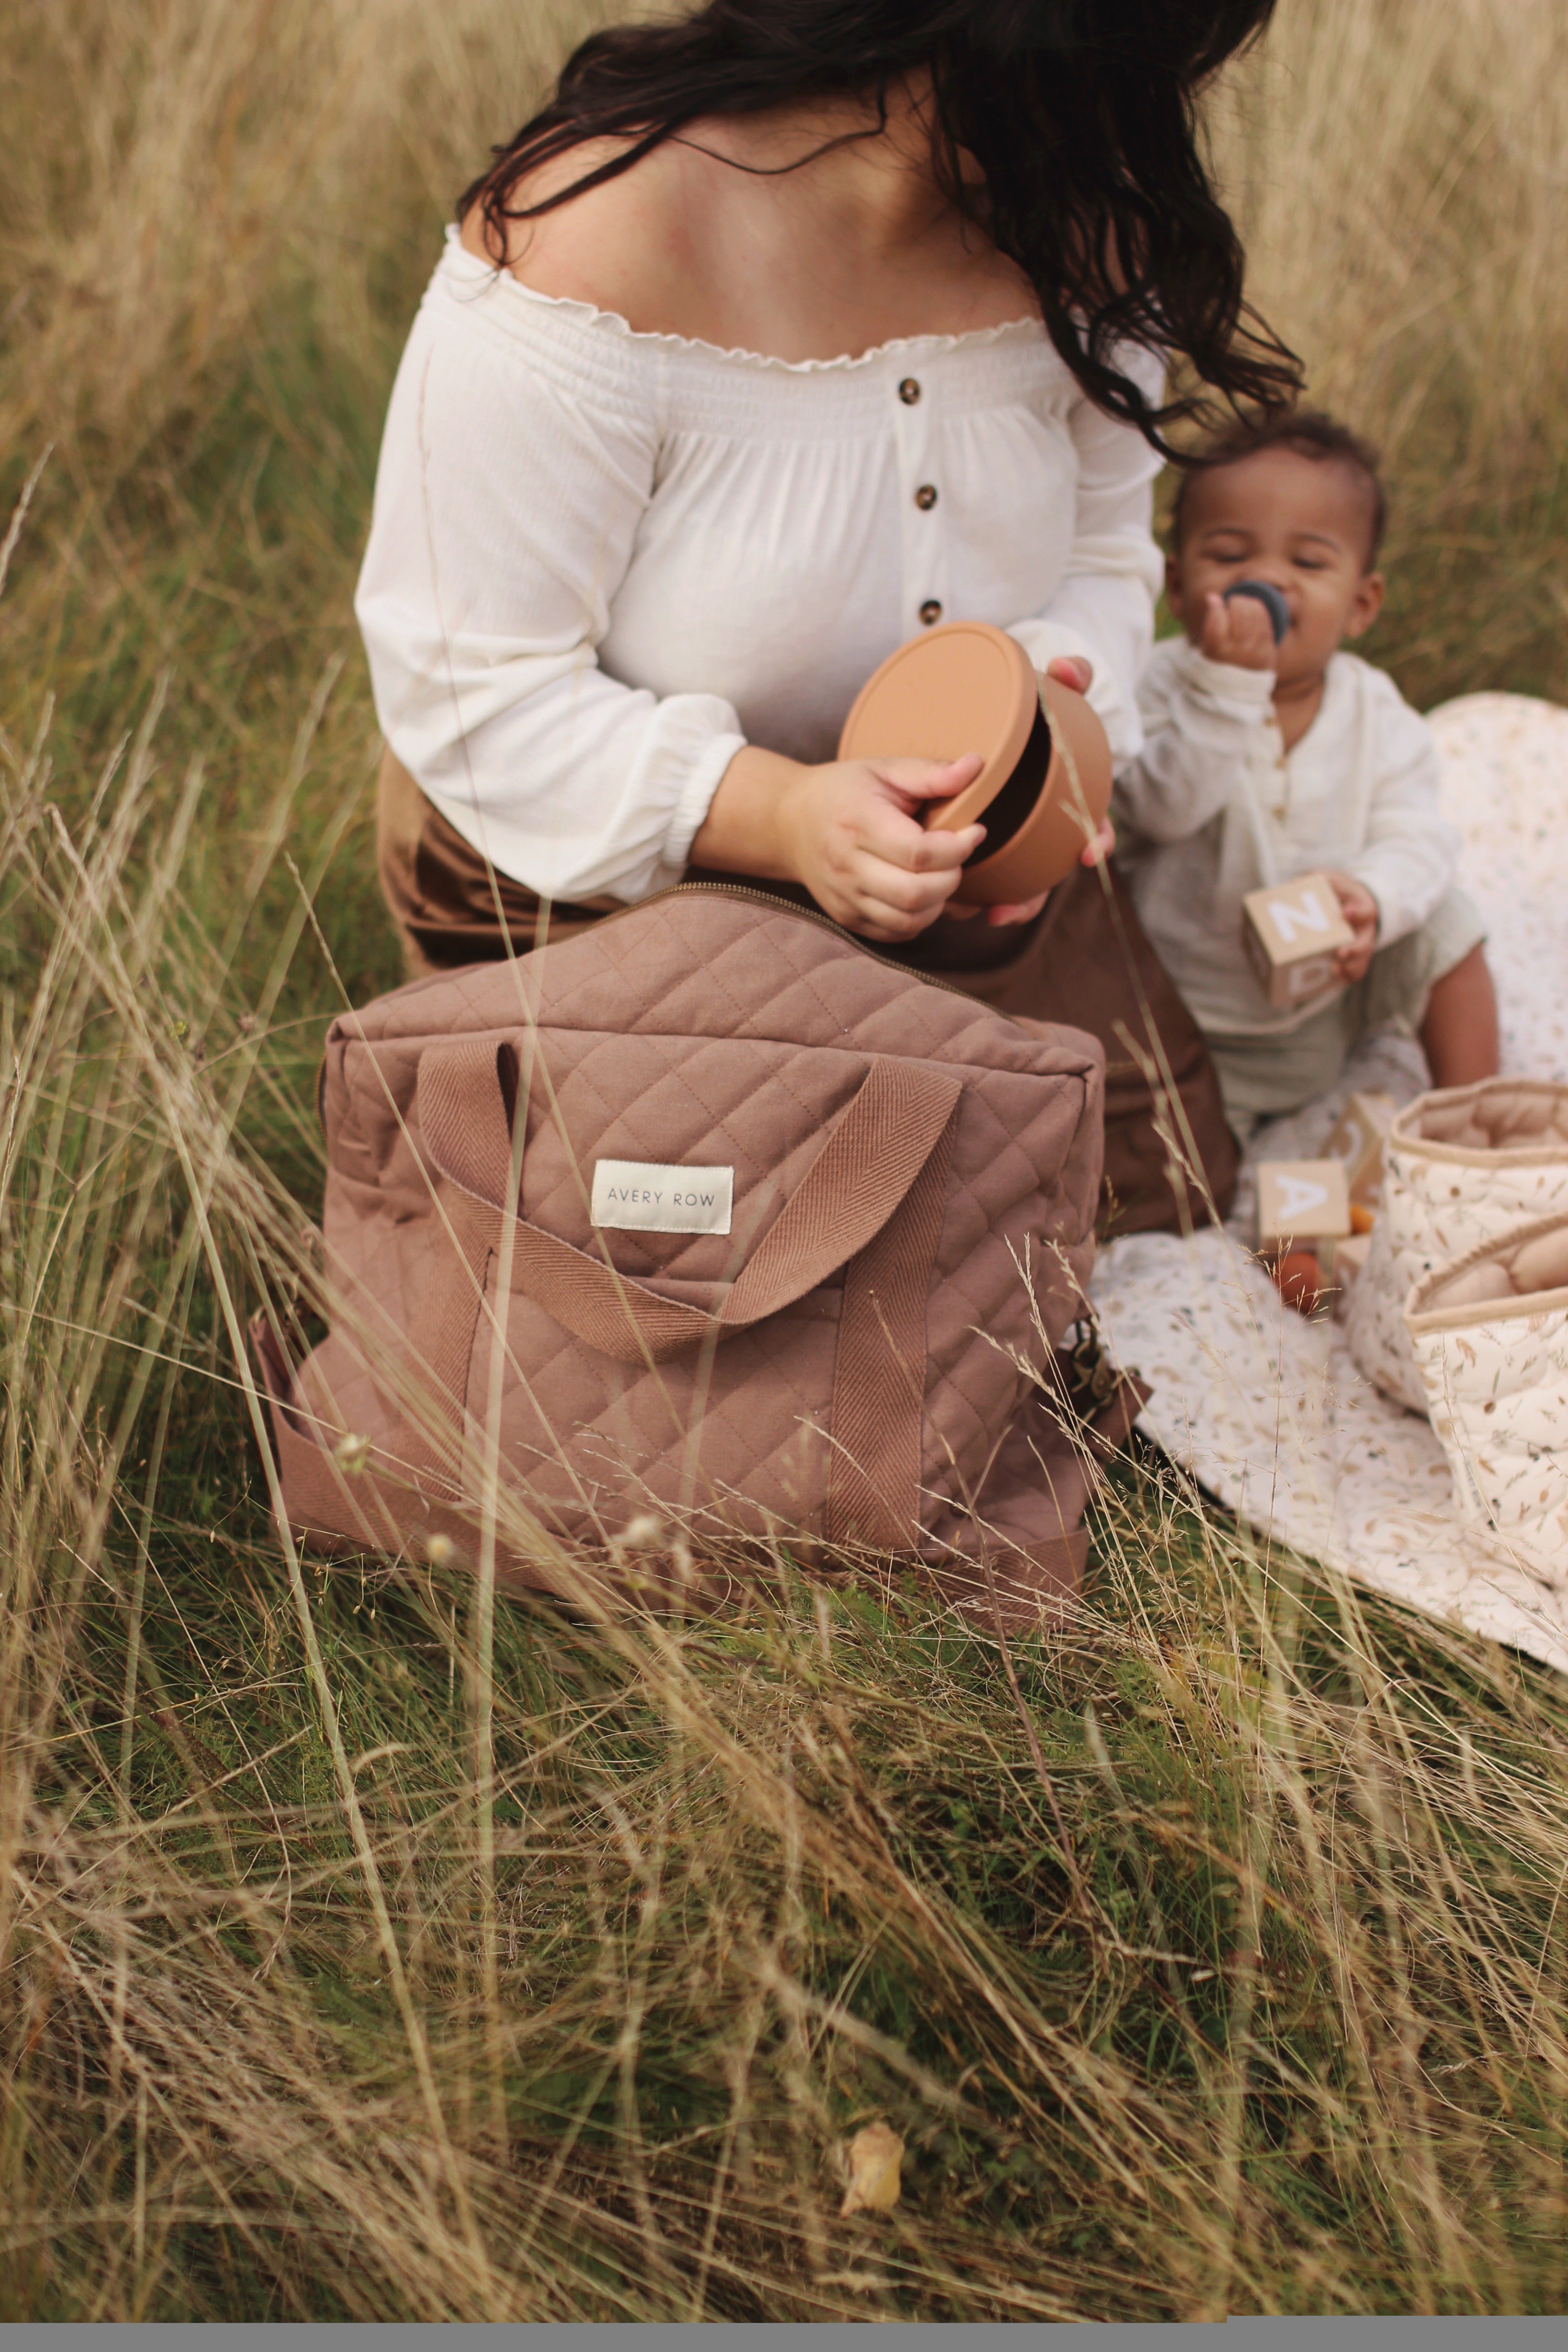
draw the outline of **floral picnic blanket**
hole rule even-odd
[[[1351,1090],[1381,1090],[1405,1103],[1427,1083],[1415,1045],[1386,1034],[1366,1041],[1332,1095],[1266,1129],[1251,1149],[1228,1227],[1191,1236],[1131,1235],[1106,1246],[1096,1267],[1091,1295],[1112,1353],[1154,1390],[1142,1425],[1163,1450],[1263,1535],[1382,1591],[1568,1672],[1568,1560],[1562,1589],[1549,1588],[1483,1550],[1456,1516],[1446,1455],[1425,1419],[1385,1399],[1357,1372],[1340,1322],[1308,1321],[1285,1307],[1247,1249],[1255,1233],[1255,1162],[1316,1156]],[[1460,877],[1485,916],[1502,1016],[1503,1072],[1568,1080],[1568,709],[1522,697],[1483,693],[1451,702],[1431,715],[1443,764],[1444,811],[1464,836]]]

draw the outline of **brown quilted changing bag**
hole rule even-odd
[[[1080,1311],[1101,1169],[1102,1049],[1085,1034],[1010,1018],[877,958],[824,920],[732,890],[688,887],[522,958],[420,980],[333,1024],[321,1088],[329,1160],[323,1224],[331,1333],[295,1367],[282,1321],[257,1322],[289,1520],[306,1542],[473,1560],[488,1461],[523,1511],[503,1515],[500,1580],[562,1591],[563,1542],[615,1565],[629,1517],[653,1513],[734,1573],[738,1537],[917,1558],[963,1602],[1022,1623],[1075,1585],[1083,1557],[1082,1512],[1099,1453],[1124,1433],[1139,1393],[1101,1381],[1080,1422],[1066,1405],[1054,1352]]]

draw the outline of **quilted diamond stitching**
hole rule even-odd
[[[788,914],[759,917],[744,905],[728,909],[711,948],[696,965],[671,903],[557,950],[526,982],[547,1062],[579,1093],[567,1129],[584,1132],[590,1102],[606,1129],[626,1135],[655,1113],[646,1089],[677,1088],[698,1146],[755,1167],[758,1154],[747,1130],[759,1089],[777,1088],[808,1132],[791,1153],[815,1151],[823,1094],[805,1076],[826,1045],[856,1061],[882,1050],[960,1068],[968,1082],[932,1294],[926,1381],[925,1482],[951,1496],[979,1474],[1014,1397],[1017,1376],[992,1339],[1031,1346],[1027,1304],[1005,1248],[1047,1226],[1079,1245],[1092,1211],[1083,1117],[1089,1056],[879,963]],[[417,1068],[421,1049],[462,1027],[510,1034],[523,1015],[515,973],[476,973],[392,998],[334,1027],[327,1085],[334,1133],[328,1215],[413,1359],[424,1303],[414,1277],[430,1211],[426,1167],[417,1147]],[[804,1430],[826,1415],[832,1333],[819,1334],[812,1377],[772,1325],[720,1349],[703,1433],[705,1475],[739,1478],[733,1509],[767,1512],[782,1496],[803,1517],[799,1477],[810,1475]],[[688,1446],[671,1440],[657,1381],[615,1374],[614,1394],[574,1341],[546,1342],[536,1323],[530,1338],[529,1388],[563,1407],[559,1446],[588,1491],[610,1495],[598,1473],[618,1463],[625,1477],[675,1478]],[[373,1412],[374,1381],[351,1376],[340,1339],[326,1344],[355,1400],[354,1411]],[[678,1025],[685,1006],[721,999],[718,1034]],[[644,1088],[627,1087],[624,1056],[634,1036],[648,1045]],[[767,1363],[775,1401],[763,1425],[748,1368]],[[653,941],[667,971],[655,998],[640,996]],[[389,1135],[388,1086],[409,1122],[413,1139]],[[729,1057],[742,1042],[754,1048],[726,1075]],[[358,1221],[379,1186],[381,1213]],[[574,1045],[592,1031],[609,1032],[580,1053]],[[666,1127],[675,1114],[671,1097],[658,1106]]]

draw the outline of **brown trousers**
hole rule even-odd
[[[1143,931],[1115,865],[1098,870],[1079,868],[1056,889],[1035,922],[1013,929],[943,917],[911,942],[875,951],[1016,1016],[1075,1027],[1100,1038],[1106,1055],[1105,1169],[1100,1225],[1102,1237],[1202,1223],[1227,1210],[1235,1190],[1239,1151],[1224,1117],[1217,1079],[1203,1037]],[[495,869],[455,831],[388,751],[378,782],[377,835],[379,877],[413,975],[521,953],[574,936],[618,908],[615,898],[551,904]],[[806,892],[769,883],[767,895],[811,907]],[[691,870],[690,878],[739,884],[744,877]]]

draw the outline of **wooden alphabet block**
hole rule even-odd
[[[1344,1165],[1335,1159],[1306,1161],[1262,1163],[1258,1170],[1259,1247],[1272,1252],[1292,1243],[1311,1246],[1351,1234],[1350,1200]]]
[[[1353,934],[1342,913],[1331,884],[1323,873],[1303,875],[1290,883],[1251,892],[1243,898],[1243,946],[1269,1004],[1278,1009],[1297,1007],[1319,996],[1326,996],[1338,985],[1334,966],[1335,951],[1353,943]]]
[[[1371,1234],[1363,1233],[1336,1240],[1327,1245],[1332,1253],[1329,1272],[1331,1285],[1336,1294],[1333,1312],[1342,1318],[1348,1305],[1351,1287],[1364,1267],[1371,1244]]]
[[[1324,1156],[1344,1162],[1352,1206],[1374,1207],[1381,1196],[1384,1141],[1398,1108],[1392,1097],[1383,1093],[1352,1093],[1323,1148]]]

